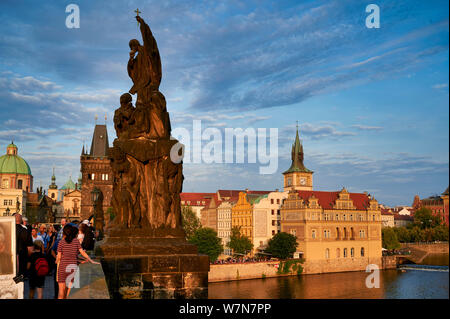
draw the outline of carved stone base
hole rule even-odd
[[[96,255],[102,257],[102,265],[111,298],[116,299],[171,299],[178,298],[187,299],[208,298],[208,290],[209,257],[205,255],[198,255],[196,246],[189,244],[182,238],[155,238],[138,236],[135,232],[131,237],[107,237],[96,245]]]

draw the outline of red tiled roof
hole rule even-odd
[[[239,192],[245,192],[245,190],[218,190],[217,193],[219,193],[220,197],[225,197],[238,198],[239,194]],[[263,195],[271,192],[273,191],[256,191],[248,190],[247,193],[250,194],[254,194]]]
[[[181,201],[184,201],[186,205],[189,200],[190,204],[187,205],[196,206],[208,206],[209,203],[212,197],[213,197],[217,194],[214,193],[181,193],[180,195]],[[204,200],[205,204],[201,204]],[[197,204],[198,201],[200,201],[200,204]],[[217,199],[217,198],[218,197],[214,198]]]
[[[332,209],[335,202],[339,197],[339,191],[334,192],[320,191],[298,191],[300,199],[308,200],[313,194],[317,198],[320,206],[324,209]],[[361,193],[349,193],[350,198],[353,202],[353,205],[359,210],[365,210],[369,205],[369,198],[367,194]]]
[[[393,215],[393,213],[389,210],[391,209],[382,208],[381,210],[381,214],[384,215]]]
[[[407,215],[394,214],[394,219],[397,220],[408,220],[412,221],[415,219],[411,216]]]

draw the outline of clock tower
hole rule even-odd
[[[299,138],[298,125],[297,126],[296,138],[292,147],[292,151],[291,155],[292,159],[292,163],[290,167],[287,171],[283,172],[284,178],[284,191],[297,190],[313,190],[313,172],[305,167],[303,163],[304,158],[303,147]]]

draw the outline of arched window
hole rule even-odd
[[[325,258],[328,259],[330,258],[330,252],[328,248],[326,248],[325,253]]]
[[[347,248],[344,248],[343,252],[343,256],[344,258],[347,257]]]
[[[361,247],[361,257],[364,257],[364,252],[365,254],[364,248],[365,247]]]
[[[354,230],[352,226],[351,229],[351,239],[354,239]]]
[[[23,181],[20,179],[18,181],[18,186],[17,187],[18,189],[22,189],[23,185]]]
[[[339,239],[340,239],[340,231],[338,227],[336,229],[336,238]]]
[[[339,258],[340,258],[340,248],[337,248],[336,251],[336,257]]]
[[[344,229],[344,239],[347,239],[347,231],[345,226]]]
[[[354,257],[354,248],[351,248],[351,257]]]
[[[315,239],[316,237],[316,230],[312,230],[312,238]]]

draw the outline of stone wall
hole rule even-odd
[[[263,274],[266,277],[274,277],[278,276],[277,274],[279,262],[277,260],[272,262],[247,263],[243,264],[233,264],[211,265],[209,273],[208,282],[213,282],[228,281],[246,279],[258,279],[263,278]]]
[[[428,253],[449,253],[449,244],[448,242],[446,243],[403,243],[401,244],[402,248],[412,248],[420,250],[425,251]]]
[[[382,259],[382,269],[396,269],[397,267],[397,256],[383,256]]]
[[[306,261],[303,265],[303,274],[310,274],[331,273],[336,272],[359,271],[365,271],[368,264],[377,264],[381,270],[382,266],[382,258],[341,258],[327,259],[315,261]]]
[[[259,279],[265,277],[287,276],[277,274],[279,263],[279,261],[274,261],[270,262],[251,263],[241,264],[210,265],[209,282],[215,282],[249,279]],[[368,264],[376,264],[381,270],[385,266],[396,268],[395,259],[392,262],[391,260],[385,261],[380,258],[340,258],[338,259],[332,259],[316,261],[306,261],[302,264],[303,270],[302,274],[314,274],[340,272],[355,271],[365,271]],[[295,272],[291,275],[297,275]]]

